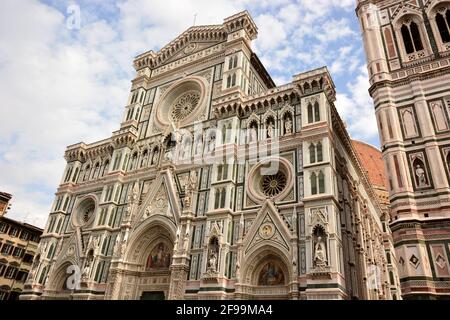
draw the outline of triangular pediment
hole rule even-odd
[[[250,229],[247,233],[244,239],[244,255],[249,254],[253,248],[265,245],[270,245],[275,246],[285,251],[290,251],[290,247],[289,245],[291,234],[285,223],[282,219],[278,211],[272,202],[267,199],[264,203],[262,207],[258,212],[256,219],[254,220]]]
[[[156,53],[152,51],[145,54],[141,55],[135,60],[135,64],[138,69],[145,66],[153,68],[163,65],[199,51],[223,42],[227,40],[228,32],[222,25],[213,25],[211,26],[205,26],[191,27],[161,49]]]
[[[61,239],[58,241],[65,241],[61,249],[59,242],[57,246],[55,254],[58,257],[55,266],[59,267],[59,266],[67,261],[70,261],[78,265],[80,258],[83,254],[83,250],[81,240],[81,232],[79,228],[75,228],[75,232],[73,232],[68,240]]]
[[[133,226],[135,227],[152,216],[157,215],[165,216],[171,220],[177,225],[179,222],[181,212],[178,199],[173,181],[172,174],[169,170],[164,170],[153,182],[150,186],[146,195],[138,209],[136,216],[133,222]]]
[[[196,53],[220,43],[219,41],[209,41],[207,42],[189,42],[182,48],[181,48],[170,57],[169,56],[165,62],[166,63],[170,63]]]

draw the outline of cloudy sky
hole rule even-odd
[[[132,61],[134,56],[151,49],[156,51],[193,24],[196,13],[196,25],[221,24],[224,18],[245,9],[249,10],[259,28],[259,36],[253,46],[278,86],[288,82],[294,74],[327,65],[337,86],[337,108],[347,124],[352,137],[366,141],[375,145],[379,145],[372,103],[367,93],[368,83],[359,28],[354,10],[355,0],[116,0],[83,0],[75,1],[53,0],[0,0],[0,96],[1,106],[0,129],[0,190],[13,194],[12,209],[7,216],[43,227],[65,166],[63,155],[66,146],[82,141],[91,142],[109,137],[113,131],[118,129],[133,74]],[[81,19],[76,19],[79,10]]]

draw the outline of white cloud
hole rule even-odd
[[[267,14],[263,14],[258,16],[255,20],[256,23],[259,27],[259,37],[257,42],[257,46],[259,50],[263,52],[274,49],[281,46],[286,39],[287,34],[283,23],[275,17]]]
[[[347,123],[347,129],[352,137],[353,138],[366,141],[370,141],[377,140],[378,134],[373,102],[368,92],[369,82],[366,67],[361,66],[359,69],[359,75],[356,77],[355,81],[348,84],[348,94],[344,93],[338,93],[337,96],[336,106],[341,118]]]

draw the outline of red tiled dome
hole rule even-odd
[[[386,188],[388,184],[387,181],[382,158],[382,154],[380,150],[373,146],[363,142],[355,140],[352,140],[352,143],[369,177],[370,182],[374,185],[378,186],[382,186]]]

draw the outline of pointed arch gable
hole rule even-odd
[[[244,257],[249,256],[263,247],[268,246],[277,248],[288,258],[291,249],[289,244],[291,236],[291,233],[286,224],[281,217],[273,203],[268,199],[266,199],[258,213],[250,229],[245,236],[243,243],[243,247]],[[264,228],[275,228],[272,231],[268,230],[264,230]],[[264,232],[270,232],[271,234],[264,235]]]
[[[133,227],[137,227],[142,221],[141,221],[145,213],[146,208],[150,205],[155,198],[158,193],[162,188],[164,189],[168,199],[170,208],[172,209],[172,212],[175,223],[175,225],[179,225],[181,213],[178,196],[177,197],[176,187],[173,182],[174,180],[172,174],[169,170],[164,170],[155,180],[150,187],[150,191],[148,193],[146,197],[143,201],[137,212]]]
[[[176,236],[176,226],[173,221],[164,216],[156,215],[142,223],[130,232],[131,233],[125,254],[125,261],[141,266],[146,258],[140,254],[149,246],[153,246],[156,242],[163,240],[166,245],[174,244]],[[152,230],[154,232],[148,232]]]

